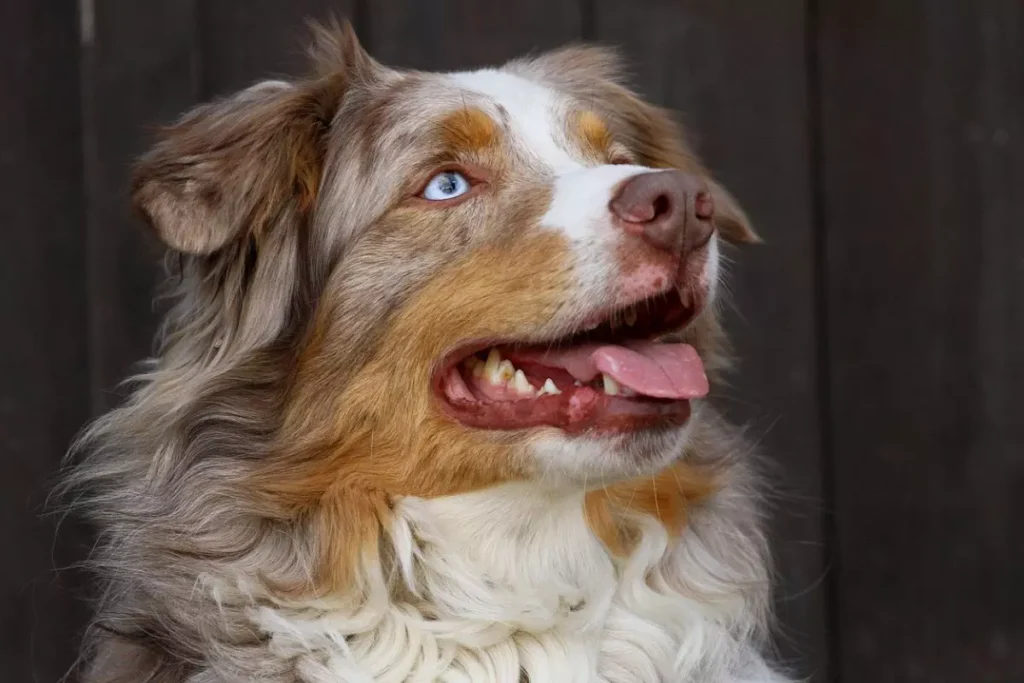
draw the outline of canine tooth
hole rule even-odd
[[[631,326],[635,325],[638,316],[636,311],[634,307],[630,307],[625,310],[623,317],[626,325]]]
[[[537,394],[538,396],[547,395],[557,395],[562,393],[554,383],[552,379],[547,378]]]
[[[496,348],[492,348],[489,352],[484,367],[482,374],[492,383],[498,383],[499,373],[499,367],[502,363],[502,359],[500,353]]]
[[[470,367],[472,374],[475,378],[480,378],[484,376],[485,372],[485,363],[478,358],[473,355],[472,360]]]
[[[512,382],[510,383],[519,395],[534,396],[534,389],[527,379],[524,373],[521,369],[516,369]]]
[[[616,380],[609,376],[602,373],[603,388],[606,395],[618,395],[620,392],[620,387]]]
[[[516,372],[516,369],[512,362],[506,359],[507,360],[502,360],[497,369],[497,375],[495,383],[500,384],[504,384],[512,380]]]

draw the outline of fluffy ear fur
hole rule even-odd
[[[275,80],[257,84],[231,97],[197,108],[164,132],[159,142],[137,165],[133,180],[133,203],[164,243],[179,251],[195,254],[211,254],[244,235],[253,237],[258,245],[262,236],[290,210],[300,217],[313,207],[320,182],[324,153],[324,138],[346,88],[354,78],[363,78],[373,65],[347,23],[342,27],[313,29],[317,39],[311,51],[315,69],[312,79],[289,84]]]

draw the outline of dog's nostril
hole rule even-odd
[[[668,195],[664,194],[660,194],[654,199],[652,204],[653,208],[653,213],[652,220],[668,215],[671,211],[672,207],[672,202]]]

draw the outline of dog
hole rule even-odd
[[[374,681],[782,683],[787,677],[770,660],[771,571],[756,469],[741,431],[718,416],[710,400],[731,355],[720,322],[723,250],[759,240],[738,202],[703,166],[668,113],[644,101],[625,85],[618,56],[603,47],[575,45],[473,72],[431,73],[390,69],[367,55],[348,24],[313,27],[310,75],[291,81],[266,81],[193,110],[167,129],[135,167],[131,196],[138,212],[168,248],[171,294],[156,356],[141,370],[125,403],[93,423],[80,438],[66,488],[99,534],[92,561],[103,588],[79,658],[89,683],[326,683]]]

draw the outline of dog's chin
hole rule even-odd
[[[683,458],[700,415],[699,402],[694,400],[690,419],[683,424],[665,424],[649,428],[620,433],[567,434],[556,430],[546,430],[532,441],[531,450],[537,464],[537,482],[540,486],[598,488],[620,481],[654,474]]]

